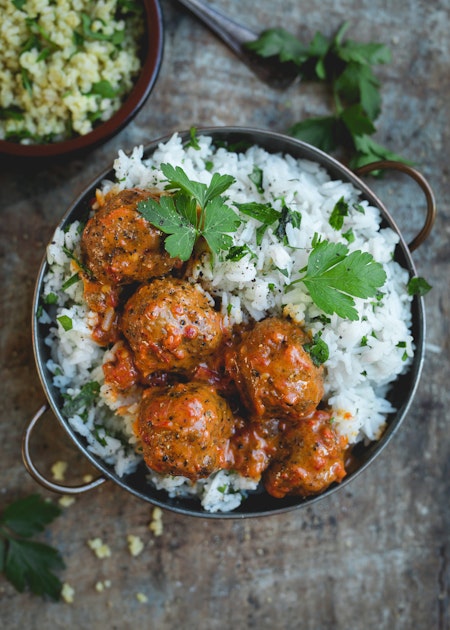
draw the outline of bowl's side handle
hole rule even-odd
[[[40,419],[49,408],[45,403],[39,409],[25,428],[22,437],[22,457],[25,467],[33,478],[41,485],[48,490],[59,493],[69,495],[79,494],[92,489],[100,485],[107,480],[102,476],[84,484],[75,486],[65,486],[48,479],[37,469],[32,459],[30,451],[30,444],[31,436],[36,425]]]
[[[378,161],[362,166],[355,170],[356,175],[363,175],[371,172],[390,169],[400,171],[408,175],[418,183],[425,195],[427,204],[427,213],[423,226],[417,235],[408,245],[410,251],[417,249],[427,238],[433,226],[436,215],[436,204],[433,192],[428,182],[421,173],[412,167],[404,163],[395,161],[384,160]]]

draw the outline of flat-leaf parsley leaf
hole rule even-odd
[[[341,317],[355,321],[358,320],[358,313],[355,307],[354,297],[365,298],[373,297],[386,280],[386,274],[381,264],[376,262],[369,253],[357,250],[349,254],[346,246],[341,243],[333,243],[325,240],[317,243],[313,248],[309,256],[306,271],[306,275],[293,283],[302,282],[306,287],[314,303],[324,312],[328,314],[336,314]]]
[[[414,296],[412,295],[417,295],[422,296],[429,292],[432,288],[430,284],[423,278],[418,276],[415,276],[409,280],[407,287],[409,295]]]
[[[392,56],[387,46],[375,42],[363,43],[344,38],[350,25],[346,22],[340,26],[335,35],[329,38],[320,32],[316,33],[310,43],[305,45],[285,29],[275,28],[264,31],[257,40],[245,44],[250,50],[263,57],[277,56],[281,62],[294,63],[298,68],[298,73],[302,80],[302,86],[308,81],[322,82],[327,85],[335,108],[329,115],[309,118],[298,121],[287,131],[293,136],[314,145],[328,153],[342,147],[350,156],[350,167],[355,168],[376,160],[385,159],[407,161],[373,141],[371,137],[376,131],[375,122],[381,111],[380,84],[373,71],[373,65],[389,63]]]
[[[0,518],[0,565],[6,577],[20,593],[28,588],[34,593],[42,596],[47,595],[55,600],[59,599],[62,587],[61,580],[54,574],[55,570],[64,569],[63,559],[57,550],[46,544],[30,540],[31,536],[40,532],[61,513],[60,508],[36,495],[30,495],[11,504],[5,508]]]
[[[145,219],[168,235],[165,241],[165,248],[171,256],[185,261],[190,258],[195,244],[200,237],[204,238],[212,252],[217,253],[230,248],[234,242],[229,233],[235,232],[240,222],[236,214],[226,203],[222,195],[235,180],[232,176],[214,173],[209,185],[191,180],[180,166],[174,167],[168,164],[162,164],[161,169],[168,182],[166,189],[177,191],[171,195],[162,195],[159,200],[149,199],[139,202],[137,208]]]

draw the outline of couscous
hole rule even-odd
[[[53,142],[89,133],[98,122],[108,120],[119,108],[125,97],[131,90],[140,68],[139,46],[142,39],[142,5],[131,0],[0,0],[0,139],[20,142],[26,144]]]

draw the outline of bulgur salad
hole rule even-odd
[[[139,54],[143,36],[142,5],[132,0],[56,0],[0,0],[0,139],[28,144],[38,144],[59,141],[91,132],[97,123],[110,119],[130,92],[141,65]]]

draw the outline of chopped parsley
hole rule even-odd
[[[344,233],[342,235],[347,241],[349,244],[355,241],[355,236],[353,231],[351,228]]]
[[[279,240],[286,244],[286,227],[290,222],[294,227],[299,228],[301,224],[301,213],[290,209],[284,203],[280,211],[277,210],[269,203],[248,202],[250,203],[235,203],[235,205],[243,215],[249,216],[259,221],[261,224],[256,231],[256,240],[258,245],[260,245],[267,228],[276,224],[275,233]]]
[[[344,218],[348,215],[349,207],[347,203],[342,196],[335,205],[329,219],[329,223],[332,228],[336,230],[341,230],[344,222]]]
[[[45,296],[44,297],[44,303],[48,305],[55,304],[58,302],[58,298],[56,294],[52,292],[51,292]]]
[[[249,174],[249,179],[253,182],[256,187],[257,191],[261,194],[265,193],[264,192],[263,183],[263,170],[259,167],[255,165],[253,169],[252,173]]]
[[[105,33],[100,29],[96,30],[93,30],[93,23],[101,21],[97,19],[93,20],[87,13],[81,12],[81,20],[82,26],[81,31],[77,33],[82,42],[84,39],[88,40],[107,41],[116,46],[118,46],[124,42],[125,32],[123,29],[116,29],[111,34]]]
[[[62,288],[64,290],[77,283],[80,279],[80,277],[78,273],[75,273],[67,280],[63,283]]]
[[[90,91],[88,95],[97,95],[103,98],[111,99],[115,98],[120,95],[120,90],[113,87],[108,80],[103,79],[97,82],[93,83]]]
[[[64,330],[65,331],[67,332],[73,329],[73,322],[71,318],[66,315],[62,315],[57,317],[58,322],[59,322]]]
[[[92,381],[84,384],[81,388],[79,393],[74,396],[65,395],[65,401],[63,407],[63,411],[66,416],[70,417],[76,414],[83,418],[84,418],[87,412],[99,395],[100,389],[100,385],[97,381]]]
[[[244,256],[249,255],[252,257],[256,256],[246,244],[241,246],[232,246],[229,250],[226,256],[226,260],[229,260],[235,262],[241,260]]]
[[[185,145],[186,148],[192,147],[195,150],[200,150],[200,146],[198,140],[197,134],[197,130],[195,127],[191,127],[190,130],[190,139]]]
[[[325,341],[321,338],[321,332],[314,335],[312,340],[310,343],[304,344],[304,348],[310,355],[314,365],[318,367],[327,361],[329,357],[329,350],[328,346]]]
[[[286,245],[287,243],[287,239],[286,228],[289,223],[295,228],[300,229],[302,216],[300,212],[292,210],[284,204],[283,204],[279,218],[278,225],[275,231],[275,233],[279,240]]]

